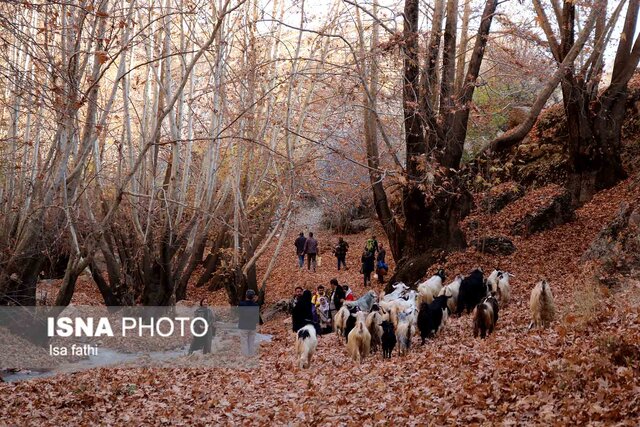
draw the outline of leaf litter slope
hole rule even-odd
[[[600,302],[589,311],[581,310],[592,274],[581,267],[579,258],[604,224],[615,215],[620,202],[634,198],[629,180],[596,196],[592,202],[578,210],[575,221],[526,238],[512,236],[518,249],[512,256],[500,257],[477,253],[474,248],[448,256],[445,267],[450,277],[480,265],[487,271],[495,266],[515,273],[512,283],[512,303],[501,310],[496,332],[485,340],[472,338],[471,316],[451,319],[443,334],[421,347],[415,337],[410,355],[382,361],[379,354],[356,366],[348,357],[343,343],[334,335],[322,336],[310,370],[301,371],[294,367],[290,323],[281,315],[263,327],[263,332],[273,334],[273,343],[265,345],[257,369],[102,369],[14,384],[0,384],[0,422],[11,424],[123,424],[237,424],[248,425],[281,424],[360,425],[411,424],[551,424],[636,425],[640,412],[640,282],[630,281],[620,289],[598,295]],[[296,272],[293,250],[281,254],[269,286],[270,302],[290,295],[295,284],[328,283],[328,278],[336,276],[334,263],[324,265],[318,273]],[[551,282],[558,310],[557,321],[547,330],[528,331],[528,297],[533,284],[543,275]],[[352,281],[358,294],[363,293],[354,264],[341,281]],[[496,218],[475,213],[480,228],[489,226]],[[368,235],[349,236],[358,250]]]

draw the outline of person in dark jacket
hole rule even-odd
[[[295,240],[294,244],[296,248],[296,252],[298,259],[298,265],[299,269],[302,269],[304,265],[304,249],[306,241],[307,240],[303,232],[300,232],[299,236]]]
[[[293,310],[292,317],[292,321],[293,331],[296,332],[301,328],[309,324],[313,324],[314,314],[314,307],[312,303],[312,295],[309,290],[305,290],[300,298],[297,303]]]
[[[365,287],[371,284],[371,275],[375,268],[375,258],[374,253],[364,250],[361,258],[362,266],[362,271],[364,278],[364,285]]]
[[[238,325],[241,335],[241,347],[243,355],[248,356],[253,356],[256,352],[255,341],[257,325],[259,321],[259,306],[255,299],[256,295],[254,290],[248,289],[245,295],[245,300],[239,302],[239,321]]]
[[[332,315],[340,309],[344,303],[346,296],[344,289],[338,282],[336,278],[330,280],[333,290],[331,297],[330,303],[331,307]]]
[[[316,257],[318,253],[318,241],[313,237],[313,233],[311,231],[309,234],[309,238],[306,239],[304,246],[304,252],[307,256],[308,266],[308,270],[316,271]]]
[[[346,257],[349,247],[348,243],[341,237],[340,237],[337,245],[334,250],[334,253],[337,259],[337,267],[339,272],[341,265],[343,265],[345,270],[347,270],[346,261]]]
[[[376,261],[376,270],[378,277],[378,283],[384,283],[384,277],[388,271],[388,266],[385,261],[386,255],[386,251],[381,243],[379,244],[379,248],[377,257]]]

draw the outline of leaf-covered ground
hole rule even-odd
[[[498,266],[515,274],[512,284],[512,303],[501,310],[497,331],[486,340],[473,339],[470,315],[452,319],[442,335],[422,346],[415,337],[409,356],[383,361],[378,354],[356,366],[347,356],[344,344],[334,335],[322,336],[310,370],[301,371],[293,365],[291,324],[283,314],[263,326],[263,332],[273,334],[273,343],[264,345],[258,369],[100,369],[13,384],[0,384],[0,424],[137,424],[232,425],[273,424],[312,425],[463,424],[561,425],[574,424],[607,425],[638,425],[640,413],[640,282],[629,279],[615,289],[594,288],[594,270],[582,265],[579,259],[603,225],[615,215],[621,201],[634,199],[629,180],[601,194],[578,212],[575,221],[526,238],[512,237],[518,250],[509,257],[486,256],[472,249],[449,256],[445,267],[450,277],[481,265],[486,271]],[[267,302],[288,297],[297,284],[311,288],[334,277],[353,286],[359,296],[363,291],[354,258],[367,237],[365,233],[347,238],[352,245],[350,271],[337,275],[332,257],[325,251],[324,264],[317,273],[297,272],[292,244],[285,246],[269,284]],[[558,318],[550,329],[529,331],[528,297],[533,284],[543,276],[549,280],[556,299]],[[510,215],[517,217],[537,203],[524,199],[495,217],[473,214],[482,231],[508,223]],[[320,233],[321,242],[336,238]],[[545,197],[542,189],[529,197]]]

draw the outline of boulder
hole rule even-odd
[[[637,206],[640,201],[632,205],[624,203],[613,220],[604,226],[582,257],[582,262],[598,261],[601,266],[601,280],[610,276],[621,274],[625,276],[640,277],[640,207]]]
[[[488,193],[483,200],[482,204],[489,213],[497,213],[510,203],[518,199],[524,195],[524,188],[520,185],[514,182],[507,182],[494,187]]]
[[[516,248],[512,241],[506,237],[502,236],[485,236],[471,242],[471,244],[480,252],[495,255],[502,255],[504,256],[513,254],[516,250]]]
[[[571,195],[566,190],[549,199],[534,211],[526,213],[525,215],[514,223],[511,230],[513,235],[527,236],[541,231],[551,229],[574,219],[574,212],[571,206]]]

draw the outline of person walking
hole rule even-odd
[[[294,332],[296,332],[301,328],[309,324],[313,324],[315,306],[311,303],[312,297],[312,293],[308,290],[304,290],[296,305],[293,310],[292,317],[292,323]]]
[[[341,308],[344,303],[346,296],[345,292],[342,286],[338,284],[338,280],[334,278],[335,279],[331,279],[330,283],[333,287],[333,291],[331,297],[330,303],[332,306],[331,308],[332,314],[336,312]]]
[[[316,271],[316,258],[318,254],[318,241],[312,236],[314,236],[312,232],[310,232],[308,237],[305,242],[304,247],[303,253],[306,254],[307,258],[308,266],[308,270]]]
[[[300,232],[299,236],[296,239],[294,243],[296,249],[296,253],[298,258],[298,269],[302,269],[304,265],[304,249],[307,238],[305,237],[303,232]]]
[[[384,283],[384,277],[388,271],[388,266],[385,259],[386,257],[386,251],[381,243],[380,245],[379,243],[376,267],[376,271],[378,276],[378,283]]]
[[[347,270],[346,261],[346,257],[349,247],[348,243],[341,237],[340,237],[337,245],[334,250],[334,253],[337,259],[337,268],[339,272],[341,265],[344,266],[344,269]]]
[[[377,240],[375,235],[372,236],[372,237],[365,242],[365,251],[369,252],[375,255],[379,248]]]
[[[375,265],[375,261],[374,253],[369,251],[365,250],[361,257],[362,266],[361,271],[364,277],[364,285],[365,287],[371,284],[371,275],[375,268],[374,263]]]
[[[254,290],[250,289],[246,291],[245,300],[239,302],[239,319],[238,328],[241,334],[241,350],[244,356],[254,356],[256,352],[255,339],[257,325],[259,321],[259,306],[255,299],[256,294]]]

